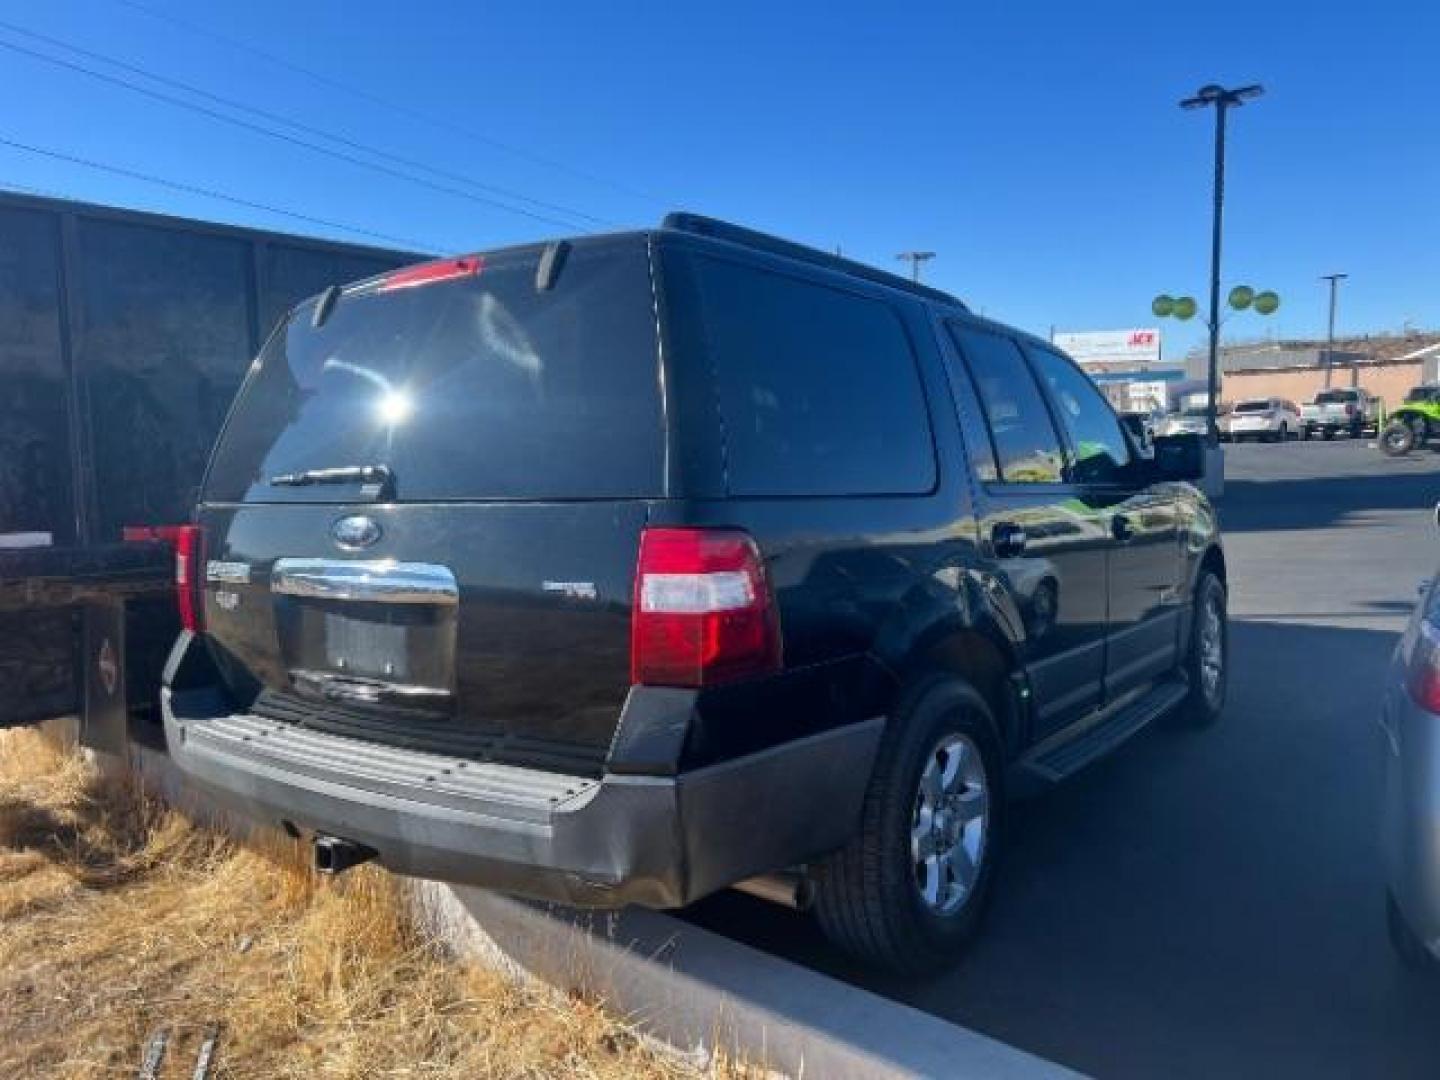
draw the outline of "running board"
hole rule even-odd
[[[1042,744],[1017,762],[1017,770],[1034,778],[1049,782],[1061,781],[1113,750],[1153,721],[1181,704],[1189,692],[1188,680],[1181,676],[1158,684],[1141,697],[1058,743]]]

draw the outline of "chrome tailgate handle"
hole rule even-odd
[[[437,564],[398,562],[394,560],[357,561],[304,558],[283,558],[276,561],[271,571],[271,591],[277,594],[315,598],[404,604],[457,605],[459,596],[455,577],[448,568]]]

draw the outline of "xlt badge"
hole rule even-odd
[[[350,515],[336,520],[331,527],[332,537],[340,548],[351,550],[358,550],[370,547],[380,539],[382,532],[380,525],[373,519],[365,515]]]

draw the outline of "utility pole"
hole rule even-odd
[[[1257,84],[1228,90],[1216,84],[1208,84],[1198,90],[1195,95],[1180,102],[1182,108],[1190,110],[1213,106],[1215,110],[1213,209],[1210,280],[1209,339],[1207,379],[1208,403],[1207,407],[1209,432],[1212,442],[1218,442],[1217,408],[1218,382],[1219,300],[1223,209],[1226,119],[1227,111],[1263,94],[1263,87]]]
[[[1326,275],[1321,275],[1320,280],[1329,282],[1329,307],[1327,341],[1323,368],[1324,372],[1324,379],[1323,384],[1325,388],[1331,387],[1338,282],[1349,277],[1346,273],[1335,273]]]
[[[910,262],[911,266],[911,277],[914,282],[920,282],[920,264],[934,258],[936,253],[932,251],[907,251],[897,254],[897,260]]]

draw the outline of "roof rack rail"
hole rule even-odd
[[[962,300],[944,291],[909,280],[901,276],[837,255],[718,219],[683,211],[673,211],[665,215],[661,223],[662,228],[719,239],[757,250],[764,251],[820,266],[969,310]]]

